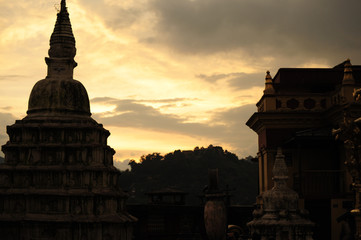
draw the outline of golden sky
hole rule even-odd
[[[87,89],[94,118],[111,132],[108,144],[116,150],[115,160],[138,159],[143,154],[155,152],[167,153],[179,149],[192,149],[197,146],[219,145],[241,157],[257,154],[257,135],[244,125],[247,120],[256,109],[255,105],[263,93],[265,71],[270,70],[273,77],[280,67],[331,67],[350,57],[353,64],[361,64],[361,18],[358,12],[361,6],[360,0],[292,0],[122,0],[68,0],[67,4],[76,40],[78,66],[75,70],[74,78],[82,82]],[[28,97],[34,84],[46,76],[46,65],[44,59],[49,48],[49,41],[55,22],[60,0],[22,0],[10,1],[0,0],[0,144],[6,143],[5,126],[26,115]]]

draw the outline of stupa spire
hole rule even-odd
[[[73,70],[78,64],[73,60],[76,54],[75,39],[73,34],[68,11],[67,12],[66,2],[65,0],[61,0],[61,8],[58,14],[53,33],[52,34],[50,40],[49,58],[46,58],[46,62],[48,65],[48,74],[47,78],[57,78],[61,77],[72,78],[73,76]]]
[[[76,53],[75,43],[75,39],[72,31],[72,27],[70,22],[69,15],[66,5],[66,0],[61,0],[61,7],[60,11],[57,15],[57,18],[54,30],[51,36],[50,41],[49,57],[60,58],[74,58]]]
[[[66,1],[65,0],[61,0],[61,11],[67,11],[66,8]]]

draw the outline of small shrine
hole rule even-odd
[[[23,240],[46,239],[60,240],[79,239],[94,240],[117,239],[128,240],[132,239],[133,224],[137,219],[126,212],[125,205],[127,195],[119,186],[118,178],[121,172],[113,166],[113,156],[115,151],[107,145],[107,138],[111,134],[91,117],[89,101],[87,92],[81,82],[73,79],[73,70],[78,64],[73,60],[76,54],[75,39],[73,35],[65,0],[62,0],[56,23],[50,41],[49,57],[45,59],[48,66],[48,72],[46,78],[37,82],[30,93],[27,115],[24,119],[18,120],[12,125],[7,127],[9,141],[1,147],[5,155],[5,163],[0,165],[0,233],[1,239]]]
[[[281,148],[278,148],[275,163],[273,169],[273,177],[274,185],[272,189],[264,192],[258,197],[261,203],[253,213],[254,219],[246,225],[249,227],[252,239],[273,240],[312,240],[313,230],[315,224],[308,219],[308,211],[303,209],[301,211],[298,207],[298,194],[287,186],[288,171]]]

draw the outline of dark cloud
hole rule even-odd
[[[175,1],[163,0],[151,0],[125,7],[105,3],[99,0],[79,0],[90,13],[99,15],[109,27],[115,30],[119,29],[130,28],[135,24],[141,24],[150,32],[134,33],[140,37],[139,42],[152,45],[153,47],[170,48],[182,54],[199,55],[207,55],[222,52],[231,52],[240,49],[241,57],[251,64],[266,63],[275,68],[284,67],[295,67],[309,62],[324,63],[335,65],[350,57],[353,62],[361,62],[361,16],[358,11],[361,7],[361,0],[348,0],[344,1],[334,0],[296,0],[292,1],[286,0],[229,0],[225,1],[213,0],[179,0]],[[156,21],[143,21],[154,13]],[[269,61],[269,57],[273,57],[272,62]],[[144,31],[138,28],[134,31]]]
[[[237,89],[246,89],[255,86],[263,86],[264,82],[264,81],[261,80],[264,79],[265,74],[256,73],[250,74],[249,74],[241,72],[237,73],[230,73],[224,74],[226,73],[208,75],[204,74],[200,74],[195,77],[197,77],[211,83],[215,83],[221,81],[225,81],[228,85]]]
[[[104,125],[109,125],[127,127],[131,127],[151,130],[163,132],[171,132],[189,135],[194,136],[201,134],[206,134],[208,126],[198,123],[187,123],[187,118],[183,117],[173,114],[166,114],[162,113],[158,110],[150,106],[145,105],[129,99],[123,100],[119,100],[115,101],[112,99],[110,104],[116,104],[115,113],[113,116],[103,118],[101,114],[94,114],[94,117],[101,120]],[[220,127],[214,126],[212,128],[215,130]],[[209,133],[209,137],[213,134]]]
[[[250,155],[255,156],[258,150],[257,142],[257,134],[251,130],[248,126],[245,125],[246,122],[256,110],[256,106],[253,104],[248,104],[248,105],[220,110],[214,113],[213,116],[212,121],[217,122],[221,122],[225,123],[225,128],[222,130],[225,131],[221,133],[222,140],[233,147],[235,152],[241,157]]]
[[[229,78],[228,84],[232,87],[236,88],[237,89],[245,89],[256,86],[260,86],[258,87],[264,86],[264,82],[265,74],[260,73],[248,74],[243,73],[243,74],[233,77],[230,80]]]
[[[358,11],[361,7],[361,1],[357,0],[340,1],[330,0],[305,1],[298,0],[294,1],[280,0],[271,1],[267,0],[230,0],[226,1],[212,0],[181,0],[177,1],[161,0],[151,0],[151,6],[157,14],[158,21],[155,28],[158,32],[156,39],[151,41],[167,45],[180,52],[190,54],[212,54],[218,52],[224,52],[241,49],[250,60],[258,59],[263,57],[272,56],[289,64],[294,65],[305,59],[326,59],[335,64],[348,56],[361,62],[361,16]]]
[[[175,1],[163,0],[151,0],[128,7],[106,4],[99,0],[80,0],[85,8],[93,14],[100,15],[108,26],[115,30],[119,29],[130,28],[135,24],[140,24],[153,33],[144,32],[135,35],[142,36],[139,42],[152,45],[153,47],[170,48],[182,54],[199,55],[207,55],[222,52],[231,52],[240,49],[241,57],[250,63],[269,62],[270,66],[277,67],[292,67],[311,62],[320,62],[335,65],[347,58],[351,58],[355,62],[361,62],[361,16],[358,11],[361,7],[361,0],[348,0],[344,1],[334,0],[296,0],[292,1],[286,0],[229,0],[225,1],[213,0],[179,0]],[[155,14],[155,21],[143,22],[146,17],[153,14]],[[273,57],[272,63],[268,61],[269,57]],[[136,31],[142,31],[138,27]],[[146,22],[149,26],[144,26]]]
[[[117,100],[111,99],[112,104],[116,104],[116,109],[114,115],[110,117],[106,117],[100,114],[94,114],[94,118],[105,125],[113,126],[137,128],[163,132],[181,134],[194,137],[204,137],[213,139],[217,141],[213,144],[226,144],[231,146],[235,149],[237,154],[241,156],[256,155],[257,147],[256,135],[244,124],[256,109],[254,105],[248,105],[240,107],[227,109],[222,109],[213,113],[213,117],[206,123],[191,122],[186,117],[173,114],[165,114],[154,108],[140,103],[137,103],[133,100]]]

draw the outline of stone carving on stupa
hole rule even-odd
[[[73,70],[78,64],[73,60],[76,54],[75,39],[73,35],[65,0],[62,0],[55,27],[50,40],[49,57],[45,59],[48,69],[46,78],[37,82],[31,92],[26,117],[7,127],[7,132],[10,140],[1,148],[5,155],[5,163],[0,165],[0,238],[17,240],[44,239],[64,240],[77,239],[98,240],[113,239],[132,240],[132,228],[136,218],[127,213],[125,206],[127,195],[119,186],[118,180],[120,173],[113,165],[113,156],[115,151],[107,145],[107,138],[111,134],[91,117],[90,107],[87,92],[81,82],[73,79]]]
[[[273,169],[273,178],[274,184],[273,188],[262,193],[259,197],[262,203],[253,213],[254,219],[246,225],[249,227],[252,239],[273,240],[312,240],[314,223],[309,220],[307,210],[300,210],[298,206],[298,194],[287,186],[288,170],[280,147],[277,152],[276,158]]]

